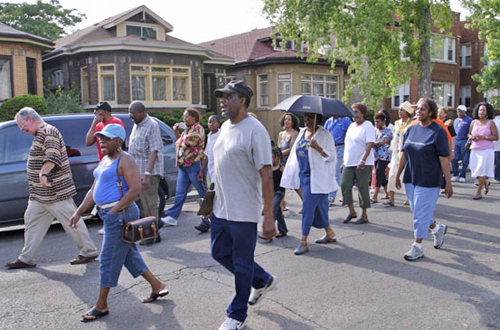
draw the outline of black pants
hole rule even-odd
[[[380,188],[380,187],[388,185],[388,181],[386,173],[386,169],[390,161],[378,160],[375,161],[376,177],[376,187]]]

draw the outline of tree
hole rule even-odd
[[[500,89],[500,1],[496,0],[462,0],[463,6],[469,10],[472,14],[468,19],[472,22],[467,27],[479,29],[479,38],[486,40],[487,48],[487,52],[482,60],[488,64],[483,67],[480,75],[476,74],[471,78],[480,83],[477,89],[479,92],[483,92]],[[500,105],[500,98],[498,96],[490,98],[487,100],[498,108]]]
[[[67,33],[66,29],[74,26],[85,18],[85,14],[76,11],[76,9],[64,9],[60,4],[58,0],[50,0],[47,4],[39,0],[35,4],[21,3],[22,4],[4,3],[0,3],[0,22],[8,25],[16,29],[32,34],[52,40],[55,40]]]
[[[344,100],[348,100],[352,93],[353,87],[358,87],[363,95],[368,95],[364,101],[372,106],[379,105],[383,98],[393,95],[397,86],[407,82],[417,71],[419,79],[419,97],[431,97],[431,64],[430,55],[431,23],[443,31],[450,28],[453,21],[448,0],[264,0],[264,10],[284,42],[292,40],[307,45],[306,55],[299,52],[299,56],[308,56],[308,61],[315,61],[322,55],[332,62],[332,68],[337,58],[348,64],[349,83],[346,87]]]

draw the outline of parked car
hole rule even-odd
[[[0,224],[5,224],[22,220],[28,201],[29,194],[26,170],[26,163],[33,136],[21,131],[15,120],[0,123]],[[62,135],[68,151],[69,160],[77,193],[74,199],[77,205],[82,201],[93,182],[93,171],[98,165],[98,159],[96,145],[87,146],[85,140],[86,134],[95,115],[89,114],[72,114],[43,116],[44,121],[58,128]],[[166,124],[153,117],[159,123],[163,145],[164,169],[164,181],[158,192],[161,211],[165,205],[165,199],[175,195],[175,190],[177,178],[177,171],[175,159],[175,134]],[[128,138],[134,125],[127,113],[113,113],[113,116],[120,118],[126,126],[127,138],[124,145],[128,148]]]

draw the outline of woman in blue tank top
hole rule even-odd
[[[94,173],[95,180],[93,185],[71,219],[71,225],[75,227],[82,214],[95,203],[99,211],[99,215],[104,223],[105,232],[100,259],[100,287],[99,296],[95,305],[81,318],[81,322],[91,322],[110,313],[107,303],[107,298],[111,287],[117,286],[119,274],[124,265],[134,278],[141,275],[149,282],[152,288],[152,294],[142,302],[149,303],[168,294],[165,284],[158,280],[147,267],[135,244],[123,241],[121,237],[122,223],[139,219],[139,210],[134,201],[139,193],[141,188],[140,174],[134,159],[128,154],[121,150],[121,146],[126,137],[126,133],[122,126],[115,124],[109,124],[101,131],[94,134],[99,138],[101,150],[105,156]],[[117,174],[122,182],[123,198],[120,194]]]

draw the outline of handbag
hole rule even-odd
[[[144,245],[148,246],[152,246],[156,242],[156,238],[158,235],[158,219],[152,215],[148,202],[146,201],[147,206],[150,216],[127,222],[124,222],[122,229],[122,238],[124,242],[130,243],[134,243],[140,240]],[[117,174],[118,182],[117,182],[119,189],[121,198],[123,198],[123,194],[122,185],[118,171],[119,162],[117,165]],[[152,243],[148,245],[145,241],[152,238]],[[125,210],[123,210],[124,220],[126,217]]]
[[[215,195],[215,190],[207,190],[206,183],[204,179],[203,181],[203,185],[205,192],[205,196],[202,200],[202,202],[199,209],[197,213],[197,215],[203,216],[208,215],[212,212]]]

